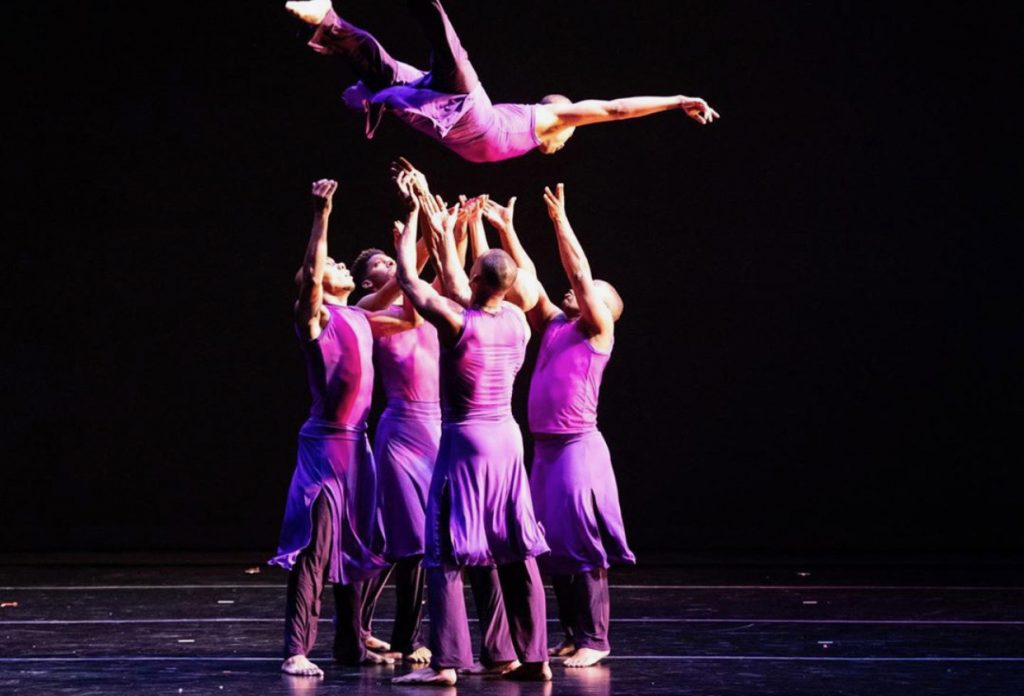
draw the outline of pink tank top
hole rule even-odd
[[[529,428],[532,433],[557,434],[592,432],[597,429],[597,411],[599,392],[603,373],[611,355],[610,349],[607,353],[596,350],[588,338],[578,327],[578,320],[569,320],[561,313],[550,319],[543,336],[531,382],[528,405]]]
[[[365,311],[355,307],[330,305],[324,304],[331,317],[316,340],[300,340],[306,358],[308,379],[313,400],[309,417],[302,431],[312,433],[320,426],[325,426],[329,429],[360,430],[365,429],[371,403],[374,373],[372,359],[373,340],[369,321]]]
[[[514,380],[523,363],[530,332],[524,315],[520,309],[506,302],[496,314],[476,309],[467,309],[464,314],[463,332],[455,346],[441,349],[440,373],[441,377],[443,421],[447,422],[500,421],[511,417],[511,403]]]
[[[469,94],[446,94],[417,86],[428,76],[409,84],[392,86],[374,93],[361,82],[347,89],[343,99],[350,108],[366,110],[367,114],[367,137],[372,138],[382,116],[381,108],[386,108],[414,128],[439,142],[467,160],[473,162],[494,162],[521,156],[536,148],[541,143],[536,135],[536,105],[512,104],[493,104],[482,85],[477,85]]]
[[[424,322],[420,327],[389,336],[377,338],[374,342],[375,359],[388,402],[430,402],[436,404],[439,400],[439,346],[437,332],[433,325]],[[400,317],[404,310],[399,306],[387,310]]]

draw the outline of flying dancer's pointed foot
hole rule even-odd
[[[291,0],[285,3],[285,8],[293,14],[303,21],[312,25],[319,25],[324,19],[332,7],[331,0]]]
[[[323,671],[317,665],[313,663],[304,655],[293,655],[284,661],[281,666],[281,671],[288,675],[323,678],[324,674]]]

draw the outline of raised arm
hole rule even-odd
[[[367,312],[369,320],[374,337],[388,336],[418,327],[423,323],[423,318],[416,310],[412,302],[406,299],[403,303],[401,312],[396,314],[391,304],[385,309]],[[393,240],[396,253],[400,250],[402,234],[411,226],[410,235],[416,237],[418,210],[418,203],[409,209],[408,217],[405,223],[396,221],[393,228]]]
[[[642,117],[665,111],[682,110],[690,117],[703,125],[712,122],[720,116],[706,101],[700,98],[678,95],[666,97],[645,96],[622,98],[610,100],[585,100],[577,102],[558,102],[538,105],[537,116],[539,125],[544,132],[552,132],[566,128]]]
[[[464,307],[470,306],[472,294],[464,267],[459,262],[454,236],[454,227],[457,221],[459,209],[457,204],[453,212],[449,212],[441,200],[435,197],[420,196],[420,203],[426,213],[425,217],[429,228],[424,233],[430,237],[428,245],[434,257],[446,296]]]
[[[564,184],[558,183],[555,193],[545,186],[544,196],[549,215],[554,225],[561,260],[580,309],[580,320],[588,331],[592,339],[596,339],[601,343],[610,344],[614,328],[612,312],[605,303],[595,285],[587,258],[568,220],[565,205]]]
[[[462,203],[464,207],[468,206],[467,217],[467,222],[471,261],[474,261],[489,250],[486,234],[483,223],[483,210],[488,199],[488,195],[481,195],[467,201],[462,196]]]
[[[461,311],[439,294],[427,283],[419,278],[415,270],[415,253],[416,217],[419,213],[419,202],[410,185],[399,176],[396,181],[401,196],[410,209],[409,220],[402,231],[396,248],[397,264],[396,277],[406,299],[421,316],[437,328],[440,340],[447,345],[454,345],[462,331],[463,319]]]
[[[302,266],[299,293],[295,311],[297,323],[305,337],[312,340],[318,338],[323,325],[322,309],[323,299],[323,279],[327,257],[327,241],[328,223],[333,203],[333,196],[337,188],[337,181],[322,178],[312,184],[312,191],[314,210],[313,222]]]
[[[539,332],[549,319],[560,310],[551,302],[543,286],[538,279],[535,265],[522,245],[514,228],[514,209],[517,197],[512,197],[504,208],[489,198],[484,208],[484,214],[487,219],[498,231],[502,248],[511,256],[521,271],[517,277],[517,284],[509,299],[524,309],[533,329]]]

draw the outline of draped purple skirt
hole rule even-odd
[[[635,556],[628,547],[609,450],[601,433],[597,430],[588,433],[561,435],[535,435],[535,454],[530,481],[537,518],[543,526],[551,553],[537,560],[545,573],[565,575],[585,572],[615,564],[635,564]]]
[[[377,464],[381,523],[385,540],[384,556],[390,562],[424,553],[427,499],[441,436],[440,409],[436,402],[393,402],[389,403],[378,424],[374,444],[374,458]]]
[[[372,552],[376,527],[377,502],[376,475],[372,454],[364,431],[347,430],[327,423],[307,422],[300,431],[297,463],[290,485],[277,555],[268,562],[291,570],[299,554],[310,542],[312,527],[312,508],[320,492],[324,493],[330,506],[333,533],[328,566],[328,578],[331,583],[350,584],[376,575],[386,564],[383,558]]]
[[[460,566],[482,566],[520,561],[546,553],[549,549],[535,516],[524,464],[522,436],[518,424],[509,417],[499,421],[478,421],[443,424],[439,454],[431,483],[427,512],[427,540],[424,566],[433,568],[445,564]]]

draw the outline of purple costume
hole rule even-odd
[[[531,476],[531,487],[537,515],[544,529],[552,553],[539,560],[544,571],[554,575],[561,619],[577,646],[607,650],[607,620],[608,604],[606,570],[610,564],[633,564],[636,560],[627,543],[608,446],[597,428],[597,407],[601,378],[612,353],[596,350],[577,322],[560,313],[548,321],[529,389],[529,425],[535,441],[535,454]]]
[[[385,109],[470,162],[494,162],[524,155],[541,144],[536,134],[536,105],[512,104],[492,104],[438,0],[410,0],[410,8],[419,21],[433,47],[431,70],[426,72],[392,58],[373,36],[329,12],[310,41],[310,46],[318,52],[344,55],[362,79],[344,92],[344,101],[349,108],[366,111],[367,116],[366,135],[372,139]]]
[[[315,340],[301,340],[313,402],[309,416],[299,433],[298,461],[290,485],[277,555],[268,562],[291,570],[285,646],[295,654],[308,654],[315,641],[316,617],[319,613],[319,595],[325,580],[347,588],[378,573],[387,564],[371,550],[376,518],[376,473],[366,434],[366,422],[372,394],[373,377],[371,328],[366,314],[357,308],[324,304],[331,317]],[[339,636],[353,625],[358,636],[358,592],[347,589],[345,607],[339,606]],[[358,661],[358,649],[347,637],[340,659]]]
[[[378,469],[381,516],[385,540],[384,555],[390,562],[423,554],[426,502],[441,435],[441,417],[438,374],[439,349],[436,328],[425,322],[421,327],[374,340],[374,354],[388,404],[379,421],[374,439],[374,456]],[[401,314],[400,307],[390,310]]]
[[[364,584],[362,615],[362,635],[364,639],[371,635],[373,614],[386,580],[391,575],[396,586],[396,611],[390,642],[391,650],[409,654],[423,645],[420,635],[423,601],[424,574],[421,565],[424,547],[425,512],[430,482],[441,434],[438,367],[439,349],[436,328],[425,323],[414,329],[374,339],[374,356],[387,401],[387,406],[378,423],[374,440],[374,456],[378,473],[379,509],[385,557],[394,564],[393,569]],[[398,305],[388,311],[399,316],[405,311]]]
[[[534,557],[549,550],[535,519],[524,465],[521,433],[510,411],[514,378],[523,363],[529,331],[523,312],[506,302],[496,314],[472,308],[464,311],[462,333],[454,346],[441,349],[441,372],[443,419],[441,446],[431,485],[428,507],[425,565],[428,569],[428,585],[432,663],[435,669],[468,667],[472,660],[462,581],[463,566],[497,566],[514,649],[522,662],[546,661],[546,625],[543,589]]]

